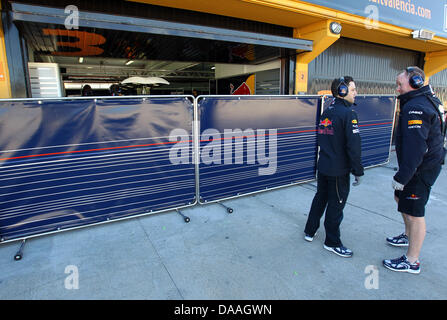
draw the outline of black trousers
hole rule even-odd
[[[305,228],[305,233],[311,236],[313,236],[320,226],[320,221],[325,211],[326,211],[324,223],[326,234],[325,245],[331,247],[338,247],[343,245],[340,239],[340,225],[343,219],[343,212],[350,190],[350,177],[349,173],[345,175],[336,177],[327,176],[318,172],[317,181],[317,192],[314,197]]]

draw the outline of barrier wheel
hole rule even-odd
[[[14,260],[17,261],[21,260],[22,258],[22,254],[17,254],[14,256]]]
[[[189,223],[190,222],[190,218],[189,217],[185,217],[184,219],[185,223]]]
[[[233,209],[231,208],[227,208],[227,212],[230,214],[233,213]]]

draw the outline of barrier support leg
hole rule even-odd
[[[225,205],[220,202],[216,202],[225,208],[229,214],[233,213],[233,209]]]
[[[190,218],[181,213],[181,211],[177,209],[176,208],[176,212],[183,217],[183,218],[185,222],[185,223],[189,223],[190,222]]]
[[[21,245],[19,249],[15,255],[14,258],[15,261],[18,261],[22,259],[24,246],[26,241],[26,239],[24,239],[23,241],[22,239]]]

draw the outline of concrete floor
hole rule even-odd
[[[217,203],[182,210],[192,219],[187,225],[176,212],[169,212],[48,235],[28,240],[25,247],[23,259],[17,262],[13,258],[21,243],[15,242],[0,245],[0,299],[115,299],[204,300],[253,299],[257,300],[348,299],[447,299],[447,278],[444,274],[447,263],[447,235],[445,231],[447,224],[447,170],[445,166],[433,189],[427,208],[427,234],[420,258],[422,270],[420,275],[392,272],[382,267],[382,259],[400,257],[407,249],[391,247],[385,243],[385,237],[403,233],[403,222],[394,202],[391,182],[396,161],[394,152],[389,164],[367,170],[360,186],[352,187],[341,229],[343,243],[354,251],[354,256],[349,259],[339,257],[323,249],[324,228],[320,228],[312,244],[303,240],[303,230],[316,186],[315,182],[284,188],[226,201],[235,211],[230,215]]]

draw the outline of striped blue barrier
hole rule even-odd
[[[356,105],[352,107],[356,112],[358,116],[362,148],[362,163],[364,167],[370,167],[383,164],[389,162],[391,142],[394,122],[396,103],[396,96],[387,96],[367,95],[365,96],[357,96],[355,101]],[[325,97],[324,102],[324,108],[328,107],[332,101],[332,97]]]
[[[2,242],[35,236],[104,222],[191,206],[197,203],[213,202],[315,179],[317,155],[317,130],[323,101],[321,96],[202,96],[195,100],[197,109],[193,108],[192,97],[164,96],[136,97],[58,99],[37,100],[33,99],[0,101],[0,238]],[[395,96],[358,96],[354,109],[358,112],[362,142],[362,162],[366,168],[388,162],[394,118]],[[326,97],[323,108],[331,102]]]
[[[2,101],[0,105],[0,231],[1,242],[139,215],[196,204],[195,168],[192,159],[193,121],[193,104],[188,97],[127,97],[104,99],[16,100]],[[173,154],[173,146],[186,145],[181,154]],[[171,133],[175,128],[179,134],[173,142]]]
[[[200,203],[215,201],[315,179],[317,145],[316,138],[316,120],[321,102],[321,97],[317,96],[205,96],[198,99],[198,117],[200,121],[200,152],[199,173]]]

